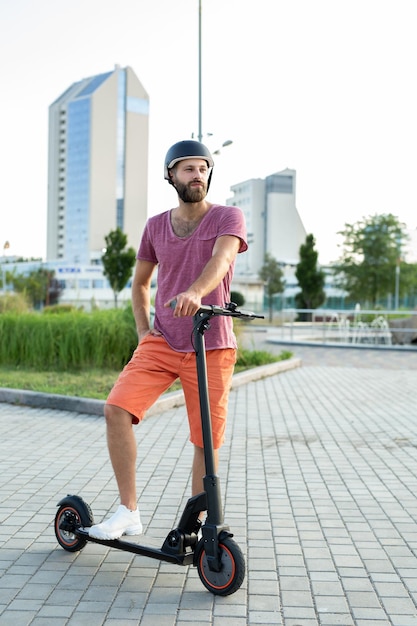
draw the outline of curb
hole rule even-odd
[[[358,350],[389,351],[410,352],[417,352],[415,344],[408,345],[398,344],[380,344],[352,343],[322,342],[305,339],[303,340],[267,339],[266,342],[270,344],[294,346],[300,346],[312,348],[336,348],[342,350],[347,350],[351,349]]]
[[[67,411],[98,416],[103,416],[105,401],[71,396],[67,396],[24,390],[4,388],[0,388],[0,402],[4,403],[63,411]],[[239,386],[301,366],[301,359],[294,358],[247,370],[234,375],[231,386],[232,390]],[[157,401],[146,413],[146,417],[181,406],[185,403],[183,392],[179,391],[164,394]]]

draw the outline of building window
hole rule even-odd
[[[283,175],[273,175],[266,178],[266,193],[282,193],[293,194],[293,176]]]
[[[126,70],[121,70],[118,74],[118,93],[117,116],[117,145],[116,164],[117,170],[116,177],[116,226],[124,231],[124,206],[125,184],[125,163],[126,119]]]
[[[87,263],[89,259],[88,248],[89,218],[89,189],[90,163],[89,159],[90,149],[90,98],[76,100],[70,103],[68,109],[68,123],[69,127],[66,174],[66,238],[65,243],[66,257],[70,259],[77,259],[81,262]]]
[[[145,115],[149,115],[149,104],[148,100],[131,96],[127,96],[127,111],[134,113]]]

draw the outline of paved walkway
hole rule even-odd
[[[107,457],[103,418],[79,413],[0,404],[0,626],[136,626],[226,626],[282,625],[292,626],[417,626],[417,386],[415,353],[402,353],[400,362],[390,355],[378,363],[373,352],[365,350],[353,365],[342,351],[308,354],[302,346],[292,350],[306,361],[302,367],[238,387],[231,394],[227,443],[222,450],[220,471],[226,518],[247,559],[247,575],[241,590],[226,598],[214,596],[203,587],[194,568],[175,566],[90,543],[78,554],[67,553],[56,544],[52,524],[59,499],[69,493],[78,493],[91,504],[97,521],[116,506],[116,488]],[[140,505],[146,534],[163,539],[178,518],[190,491],[189,470],[192,454],[183,407],[177,407],[144,421],[136,430],[139,444],[138,469]]]

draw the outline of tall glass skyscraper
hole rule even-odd
[[[105,242],[104,238],[112,230],[119,226],[127,236],[129,245],[137,248],[147,215],[148,153],[149,97],[131,68],[121,68],[117,65],[113,71],[82,80],[71,85],[49,108],[48,210],[47,259],[86,264],[97,261],[101,257]]]

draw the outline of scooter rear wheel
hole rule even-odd
[[[199,576],[202,583],[213,594],[225,596],[236,592],[241,586],[245,576],[245,561],[241,550],[234,540],[229,537],[227,537],[219,541],[219,549],[221,552],[221,568],[219,572],[210,570],[202,541],[197,549],[197,555],[196,563]]]
[[[87,543],[86,539],[77,535],[76,530],[79,527],[90,527],[94,522],[93,515],[90,506],[77,496],[68,496],[59,503],[59,507],[55,517],[54,529],[57,540],[61,547],[68,551],[73,552],[81,550]]]

